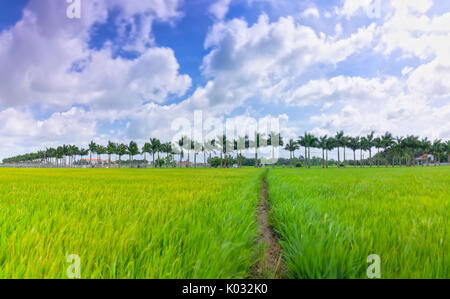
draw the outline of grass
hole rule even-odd
[[[67,278],[67,255],[76,254],[81,258],[81,278],[245,278],[250,276],[250,267],[259,260],[260,250],[255,246],[258,230],[255,218],[263,171],[251,169],[237,170],[116,170],[84,169],[64,170],[0,169],[0,278]]]
[[[417,167],[397,169],[317,169],[305,170],[275,169],[270,171],[267,177],[273,224],[280,235],[286,264],[291,278],[367,278],[366,271],[368,266],[367,257],[371,254],[378,254],[381,259],[381,278],[450,278],[450,248],[449,244],[450,236],[449,210],[450,194],[450,167]]]

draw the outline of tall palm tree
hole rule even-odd
[[[295,151],[299,149],[299,146],[297,142],[295,142],[292,138],[291,140],[290,138],[289,143],[287,143],[284,149],[288,151],[289,151],[290,155],[290,168],[294,167],[293,166],[292,164],[293,156],[295,156]]]
[[[327,144],[328,136],[326,135],[321,137],[320,137],[318,142],[317,145],[322,151],[322,168],[325,168],[325,151],[327,148]]]
[[[98,160],[99,158],[100,162],[103,162],[101,161],[102,155],[103,155],[107,153],[107,151],[106,147],[102,146],[103,145],[98,145],[97,148],[97,152]]]
[[[282,137],[280,133],[275,132],[271,132],[268,137],[267,144],[267,145],[272,147],[272,168],[276,167],[275,166],[275,149],[279,147],[284,145],[284,142]]]
[[[178,140],[178,144],[177,144],[180,150],[179,156],[180,155],[179,161],[180,167],[181,168],[183,156],[184,156],[184,150],[183,152],[187,138],[183,136],[182,138]]]
[[[434,165],[436,166],[438,162],[439,164],[440,166],[440,158],[443,151],[443,145],[442,140],[438,139],[433,142],[432,149],[434,157]]]
[[[128,146],[122,143],[117,146],[117,150],[116,154],[118,155],[119,159],[119,166],[121,169],[122,163],[122,156],[126,155],[128,151]]]
[[[343,155],[343,165],[345,169],[346,166],[346,146],[347,148],[351,137],[347,136],[344,136],[342,139]]]
[[[151,154],[152,152],[152,148],[150,143],[146,142],[142,148],[142,152],[144,155],[144,162],[147,168],[148,163],[147,162],[146,154],[148,154],[146,153]]]
[[[255,132],[255,138],[253,146],[255,150],[255,168],[257,168],[259,167],[258,156],[258,150],[262,145],[264,140],[263,139],[263,134],[259,133],[260,132]]]
[[[326,154],[326,168],[328,168],[328,152],[334,150],[336,146],[336,142],[334,138],[332,137],[331,137],[327,139]]]
[[[360,150],[360,137],[350,137],[349,140],[348,146],[353,152],[353,160],[354,168],[358,167],[357,166],[356,159],[356,152],[359,148]]]
[[[305,152],[304,158],[305,160],[305,168],[307,167],[307,163],[308,163],[307,159],[308,155],[307,144],[308,134],[306,131],[303,136],[299,136],[299,138],[297,142],[300,147],[302,147],[303,145]]]
[[[338,151],[338,168],[342,167],[341,166],[340,159],[340,147],[343,145],[344,141],[344,132],[342,131],[338,132],[337,133],[334,139],[335,139],[335,143]]]
[[[304,165],[308,168],[311,168],[311,147],[315,147],[318,141],[319,141],[318,138],[313,135],[309,133],[305,132],[304,136],[300,136],[299,138],[299,144],[304,146],[305,148],[305,159],[306,165]]]
[[[139,150],[137,143],[133,141],[130,141],[130,143],[128,147],[128,153],[130,157],[131,163],[131,167],[133,164],[134,156],[138,155],[140,153]]]
[[[395,143],[396,143],[395,147],[394,154],[398,156],[399,167],[402,167],[402,163],[405,147],[404,149],[405,144],[404,139],[405,138],[397,136],[395,139]]]
[[[156,138],[151,138],[150,141],[150,145],[152,156],[152,164],[154,169],[156,167],[155,162],[155,154],[158,153],[160,148],[161,144],[160,140]]]
[[[366,140],[367,140],[365,146],[366,144],[366,149],[369,153],[369,159],[370,167],[372,168],[373,163],[372,162],[372,149],[374,145],[374,136],[375,132],[373,130],[371,133],[367,135]]]
[[[377,149],[377,167],[380,167],[380,150],[383,146],[382,139],[379,137],[378,137],[374,139],[374,143],[373,143],[374,145]]]
[[[424,153],[425,154],[427,155],[426,162],[427,166],[429,166],[429,161],[428,156],[432,149],[432,146],[431,141],[428,140],[428,138],[424,138],[420,141],[420,145]],[[422,161],[422,167],[424,167],[424,163]]]
[[[447,162],[450,163],[450,140],[448,140],[445,144],[445,150],[447,154],[447,158],[448,158]]]
[[[90,145],[89,143],[90,158],[90,162],[92,165],[92,154],[95,153],[96,153],[97,149],[97,144],[93,141],[91,141]]]
[[[111,156],[117,152],[117,145],[114,143],[110,141],[109,141],[107,146],[108,162],[110,166],[111,164]]]
[[[389,149],[393,144],[394,143],[394,139],[391,133],[390,132],[386,132],[384,136],[382,136],[382,143],[385,155],[386,161],[386,167],[389,167],[389,163],[387,155],[387,149]]]
[[[248,143],[247,142],[248,136],[239,136],[237,142],[237,149],[239,152],[239,168],[242,168],[242,164],[243,156],[242,151],[247,148]]]
[[[361,168],[364,167],[364,166],[363,151],[367,151],[372,146],[368,140],[367,141],[367,137],[361,137],[360,142],[360,166]]]

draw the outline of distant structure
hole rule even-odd
[[[425,154],[417,158],[416,159],[418,165],[423,165],[431,163],[435,162],[434,161],[434,156],[431,154]]]

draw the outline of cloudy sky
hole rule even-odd
[[[81,0],[81,18],[67,18],[67,0],[0,0],[0,158],[66,143],[85,145],[92,139],[98,142],[135,140],[142,143],[152,135],[169,141],[176,132],[171,130],[173,120],[181,117],[192,119],[195,110],[201,110],[205,117],[234,118],[243,124],[247,118],[280,117],[283,133],[288,137],[295,137],[307,130],[319,134],[333,134],[340,129],[350,135],[365,134],[373,130],[381,134],[388,130],[397,135],[413,134],[433,138],[450,138],[450,0],[315,0]]]

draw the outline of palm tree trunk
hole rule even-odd
[[[377,163],[377,167],[380,167],[380,148],[376,148],[378,149]]]
[[[259,148],[255,147],[255,168],[259,168],[258,157],[258,149]]]
[[[158,153],[158,168],[161,168],[160,154],[159,150]]]
[[[322,147],[322,168],[325,168],[325,158],[324,160],[325,156],[324,158],[325,152],[324,154],[324,150]]]
[[[363,168],[363,163],[362,154],[362,150],[361,148],[360,155],[360,168]]]
[[[274,151],[274,147],[272,144],[272,168],[275,168],[275,164]]]
[[[239,168],[242,168],[242,161],[243,157],[242,154],[242,150],[240,150],[240,157]]]
[[[343,163],[345,169],[346,166],[346,148],[344,145],[343,150]]]
[[[290,168],[292,168],[292,151],[290,151]]]
[[[338,148],[338,168],[340,168],[340,149],[338,146],[337,150]]]
[[[354,164],[354,168],[356,168],[357,167],[356,162],[356,152],[357,151],[353,150]]]
[[[304,156],[305,162],[305,168],[309,167],[308,166],[308,158],[307,151],[307,147],[305,144],[305,158]]]
[[[370,168],[372,168],[372,157],[370,156],[372,156],[371,152],[372,153],[371,149],[369,149],[369,158]]]
[[[329,168],[328,155],[328,150],[326,150],[326,168]]]
[[[311,158],[310,147],[308,147],[308,168],[311,168]]]

